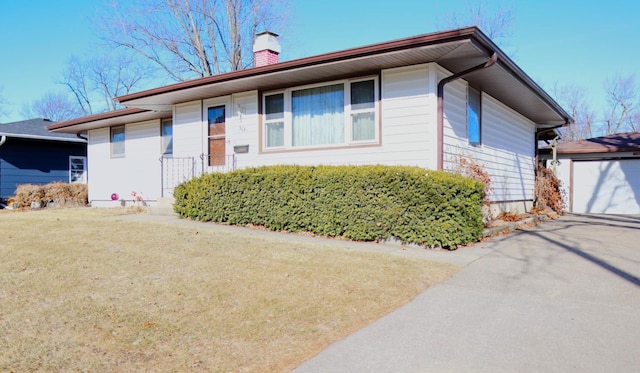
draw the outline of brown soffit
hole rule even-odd
[[[88,129],[138,121],[148,117],[160,118],[169,114],[174,104],[198,100],[252,90],[268,90],[333,79],[341,79],[367,74],[379,73],[381,69],[432,62],[436,62],[452,73],[457,73],[486,60],[493,51],[498,53],[496,66],[464,77],[472,86],[487,93],[536,123],[537,128],[562,125],[572,121],[571,117],[541,88],[497,47],[493,42],[476,27],[469,27],[460,29],[428,34],[268,65],[178,83],[114,98],[129,109],[54,124],[51,129],[62,132],[76,132]]]
[[[572,122],[570,115],[508,57],[476,26],[422,35],[324,54],[187,81],[118,97],[114,100],[126,106],[143,108],[151,110],[169,110],[171,105],[250,90],[269,90],[334,79],[340,79],[378,72],[382,69],[431,62],[436,62],[452,73],[457,73],[486,60],[495,51],[498,56],[497,66],[464,77],[472,86],[487,93],[516,110],[534,122],[538,128],[547,128]]]
[[[127,108],[116,110],[60,122],[55,123],[46,127],[47,130],[54,132],[60,132],[77,133],[92,129],[122,124],[169,117],[172,114],[164,112],[158,112],[137,108]]]
[[[133,100],[165,93],[242,78],[276,72],[284,71],[350,59],[399,50],[465,39],[479,31],[475,26],[459,29],[428,34],[360,47],[282,62],[275,64],[235,71],[187,81],[121,96],[114,99],[122,104]]]

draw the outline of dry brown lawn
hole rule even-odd
[[[411,299],[426,287],[450,277],[457,269],[450,265],[381,254],[358,252],[317,244],[301,244],[278,238],[259,240],[253,235],[129,220],[121,216],[126,210],[69,209],[25,212],[0,211],[0,371],[26,372],[79,371],[104,372],[159,371],[204,371],[209,372],[288,371],[332,343],[388,313]]]

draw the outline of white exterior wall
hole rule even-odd
[[[163,194],[168,195],[167,185],[173,185],[204,172],[227,171],[231,169],[280,164],[317,165],[360,165],[364,164],[409,165],[432,169],[437,169],[437,81],[450,74],[435,63],[383,70],[378,78],[380,99],[378,103],[379,143],[296,150],[261,151],[262,131],[258,110],[260,97],[258,90],[174,105],[173,117],[173,160],[166,163],[189,159],[188,168],[181,163],[179,174],[171,173],[171,183],[164,177],[159,159],[161,152],[160,120],[126,125],[125,158],[115,159],[110,158],[109,128],[89,131],[90,200],[108,203],[110,195],[115,192],[123,198],[129,198],[132,191],[142,193],[146,200],[155,200]],[[492,178],[494,190],[491,199],[496,202],[532,200],[534,188],[535,124],[490,96],[482,93],[482,115],[481,146],[468,145],[466,126],[466,82],[461,79],[450,83],[445,87],[444,128],[444,166],[446,170],[455,170],[459,154],[469,154],[481,164],[485,164]],[[226,153],[230,162],[223,167],[209,167],[207,162],[208,140],[207,111],[209,107],[224,105],[226,110]],[[248,145],[248,153],[234,154],[234,146]]]
[[[258,161],[259,155],[259,129],[258,102],[259,98],[258,91],[251,91],[232,95],[230,103],[231,111],[227,111],[227,154],[233,154],[233,146],[249,145],[248,153],[235,154],[236,168],[243,168],[260,165]]]
[[[257,91],[242,92],[233,95],[176,105],[174,121],[174,156],[194,156],[197,160],[196,173],[203,168],[199,157],[203,153],[207,153],[207,108],[213,106],[226,105],[226,153],[231,156],[235,145],[249,145],[249,152],[245,154],[235,154],[236,168],[242,168],[283,164],[316,165],[360,165],[365,164],[410,165],[433,169],[437,166],[436,150],[437,146],[436,123],[435,64],[426,64],[416,66],[384,70],[381,77],[381,97],[379,111],[379,116],[381,123],[380,144],[329,147],[321,149],[309,149],[282,151],[260,151],[261,131],[258,110],[259,95]],[[219,171],[220,167],[210,167],[204,166],[205,172]]]
[[[203,124],[203,119],[201,111],[201,101],[196,101],[174,106],[173,125],[173,155],[176,157],[200,156],[204,151],[202,143],[203,133],[206,135],[206,120]]]
[[[94,207],[109,207],[120,206],[123,200],[129,205],[132,199],[131,193],[134,191],[142,196],[148,203],[153,203],[160,195],[160,164],[159,159],[161,152],[160,121],[155,120],[125,125],[125,156],[120,158],[111,158],[110,145],[110,128],[104,128],[88,131],[88,164],[95,169],[90,175],[89,186],[89,200]],[[114,193],[118,194],[120,201],[112,201],[110,196]]]
[[[483,92],[481,98],[481,145],[476,146],[468,144],[467,133],[467,83],[461,79],[445,85],[444,110],[444,168],[451,171],[456,170],[460,154],[470,155],[479,164],[485,166],[491,177],[493,192],[490,198],[493,202],[511,202],[522,205],[521,210],[527,209],[531,203],[523,204],[519,202],[533,200],[535,179],[535,124],[489,95]],[[444,69],[439,69],[439,79],[449,75]]]
[[[560,158],[559,156],[558,160],[559,162],[556,166],[556,175],[561,183],[561,188],[565,204],[565,208],[570,211],[571,202],[570,199],[571,194],[570,190],[571,184],[571,158]],[[547,168],[552,168],[551,163],[551,155],[547,162]]]

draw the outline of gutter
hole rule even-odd
[[[444,139],[444,89],[445,85],[464,76],[479,70],[491,67],[497,62],[498,56],[496,52],[493,52],[490,57],[486,62],[449,76],[439,81],[437,88],[437,137],[438,141],[437,146],[437,170],[443,170],[443,153],[444,151],[443,147]]]

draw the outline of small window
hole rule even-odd
[[[266,136],[266,148],[283,147],[284,145],[284,94],[281,93],[265,96],[265,114]]]
[[[351,83],[351,127],[352,141],[370,141],[375,140],[375,82],[372,80],[368,80]]]
[[[467,132],[469,145],[481,145],[481,105],[480,92],[468,86],[467,113]]]
[[[173,146],[172,123],[172,119],[163,119],[161,123],[162,147],[162,155],[169,155],[173,153]]]
[[[116,127],[111,127],[111,132],[110,136],[111,144],[111,157],[115,158],[124,157],[125,155],[125,126],[120,126]]]
[[[86,170],[86,157],[70,156],[69,159],[69,183],[87,183]]]

